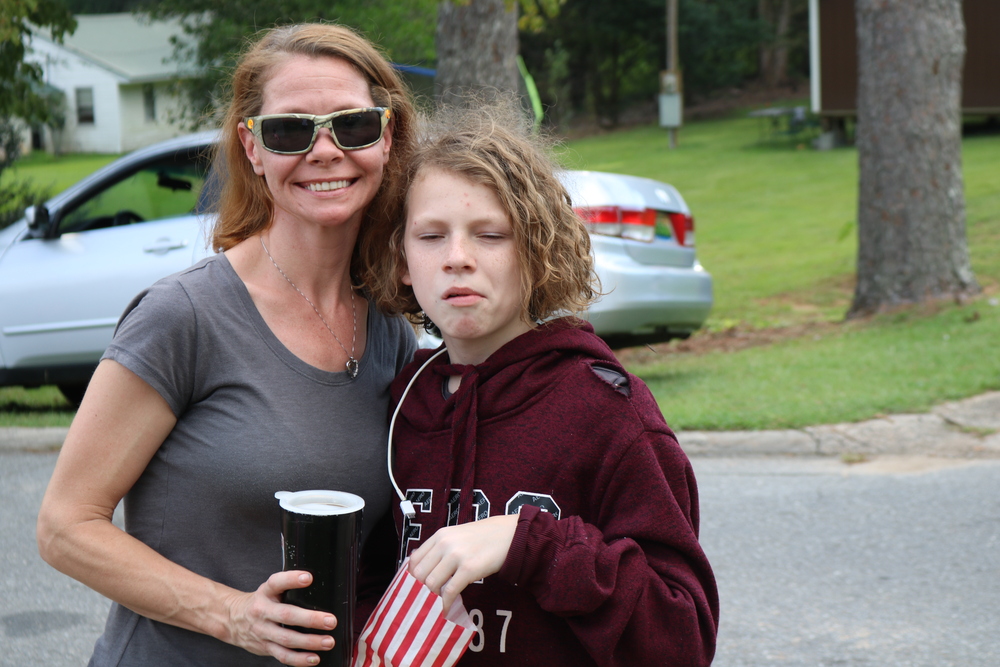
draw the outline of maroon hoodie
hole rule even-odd
[[[449,365],[446,353],[424,370],[407,396],[394,428],[395,478],[417,509],[416,519],[406,521],[397,507],[394,512],[401,537],[400,559],[441,527],[495,515],[520,513],[516,533],[501,572],[467,587],[461,597],[479,629],[460,665],[535,665],[547,667],[593,665],[709,665],[714,654],[718,614],[717,590],[711,568],[698,542],[698,502],[694,472],[646,386],[626,372],[588,324],[565,318],[536,328],[511,341],[478,366]],[[392,385],[394,403],[430,351],[422,349]],[[443,387],[449,375],[462,375],[461,387],[449,397]]]

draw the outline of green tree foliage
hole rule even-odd
[[[0,175],[20,156],[20,133],[14,117],[27,122],[61,124],[62,102],[61,94],[43,86],[43,71],[39,65],[24,60],[29,52],[31,34],[43,30],[60,42],[64,35],[75,31],[76,23],[68,9],[57,0],[0,0]],[[36,189],[30,181],[7,182],[0,191],[0,229],[20,218],[25,207],[43,201],[49,193]]]
[[[536,32],[544,28],[546,20],[556,17],[566,0],[520,0],[520,15],[518,21],[519,29]]]
[[[738,85],[755,76],[758,70],[758,48],[761,42],[768,38],[769,26],[757,17],[757,0],[680,0],[678,40],[685,92],[694,98],[707,95],[719,89]]]
[[[522,54],[535,77],[544,100],[550,106],[557,105],[564,116],[568,109],[593,111],[606,125],[616,124],[623,104],[637,97],[647,97],[655,93],[657,86],[657,73],[662,67],[664,49],[665,3],[660,0],[567,0],[559,9],[558,14],[543,22],[539,30],[522,33]]]
[[[238,4],[219,0],[146,0],[139,8],[153,19],[181,18],[185,26],[185,37],[175,40],[175,58],[189,69],[193,64],[202,74],[184,80],[182,85],[193,101],[194,111],[189,120],[193,126],[208,118],[225,98],[225,81],[238,57],[254,34],[261,30],[294,23],[321,21],[335,22],[353,27],[381,46],[393,61],[411,64],[425,63],[434,59],[434,36],[437,0],[411,0],[404,2],[389,0],[327,0],[242,0]]]
[[[666,3],[662,0],[564,0],[556,15],[536,13],[530,25],[522,24],[522,54],[535,78],[550,115],[564,118],[575,112],[594,113],[603,125],[616,125],[623,109],[636,101],[651,101],[659,91],[659,73],[666,65]],[[758,0],[681,0],[679,7],[679,51],[686,101],[696,100],[722,88],[738,85],[758,74],[758,46],[767,38],[767,24],[758,17]]]
[[[29,178],[20,180],[8,180],[0,190],[0,229],[4,228],[21,218],[26,207],[39,204],[46,200],[50,195],[50,190],[37,188]],[[9,118],[0,117],[0,175],[13,164],[20,154],[20,134],[16,123]]]
[[[142,0],[64,0],[64,2],[74,15],[81,14],[100,14],[129,12],[140,6]]]
[[[0,119],[16,116],[31,122],[46,122],[51,119],[53,112],[51,99],[44,94],[42,68],[38,65],[24,60],[30,46],[30,36],[34,31],[44,30],[58,41],[62,41],[63,36],[76,30],[76,22],[64,4],[58,0],[0,0]]]
[[[787,83],[796,84],[799,80],[809,77],[808,46],[808,0],[758,0],[758,16],[765,24],[766,32],[759,49],[760,80],[766,85],[772,87]]]

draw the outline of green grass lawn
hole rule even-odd
[[[13,180],[31,180],[36,187],[49,189],[51,195],[57,194],[71,185],[120,156],[111,154],[71,154],[55,156],[39,151],[35,151],[14,163],[13,167],[3,172],[0,186]]]
[[[669,150],[666,131],[654,126],[622,130],[567,143],[564,159],[570,167],[635,174],[670,182],[680,190],[695,215],[698,257],[714,277],[716,302],[703,341],[719,332],[778,328],[807,334],[776,336],[780,341],[733,352],[677,353],[677,342],[623,356],[630,370],[646,380],[674,429],[782,428],[860,420],[882,414],[925,410],[937,403],[1000,388],[1000,354],[995,353],[1000,328],[1000,240],[1000,135],[977,134],[963,140],[963,161],[969,242],[973,268],[985,294],[971,303],[922,306],[862,321],[842,322],[852,296],[856,250],[857,154],[853,147],[820,152],[793,142],[761,142],[760,122],[741,113],[729,118],[688,123],[680,130],[678,148]],[[72,415],[53,390],[0,389],[0,424],[68,423]],[[105,155],[27,163],[18,170],[40,182],[49,177],[64,187],[112,158]]]
[[[716,301],[707,329],[711,331],[831,323],[816,340],[811,335],[735,352],[629,355],[629,369],[646,380],[670,423],[677,429],[776,428],[859,420],[890,412],[923,411],[937,403],[1000,388],[1000,355],[995,352],[1000,335],[1000,308],[994,306],[1000,283],[1000,135],[974,135],[962,141],[969,245],[975,273],[986,293],[965,307],[916,308],[862,322],[842,323],[853,292],[856,253],[857,153],[852,147],[820,152],[791,142],[761,143],[759,123],[742,113],[727,119],[691,123],[680,129],[677,149],[669,150],[666,131],[652,125],[569,142],[566,157],[571,167],[628,173],[667,181],[679,188],[695,215],[699,259],[713,275]]]
[[[68,426],[76,411],[68,404],[56,387],[47,386],[38,388],[28,389],[20,387],[0,387],[0,427]]]
[[[961,306],[942,304],[930,314],[917,309],[822,329],[775,344],[749,348],[735,353],[713,352],[697,355],[643,355],[649,359],[629,367],[644,379],[656,397],[670,425],[676,429],[774,429],[856,421],[890,413],[922,412],[943,401],[963,398],[1000,387],[1000,364],[996,350],[1000,324],[1000,308],[984,300]]]

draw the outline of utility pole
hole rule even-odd
[[[668,39],[667,60],[666,65],[668,71],[676,71],[678,64],[677,25],[678,19],[678,0],[667,0],[667,35]]]
[[[662,127],[668,128],[670,150],[676,148],[677,142],[677,132],[682,122],[682,94],[681,75],[679,69],[679,62],[677,32],[678,28],[678,0],[667,0],[666,7],[666,35],[667,39],[666,60],[666,69],[661,75],[659,103],[660,103],[660,123]]]

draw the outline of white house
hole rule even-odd
[[[171,81],[185,72],[171,58],[174,50],[169,38],[183,35],[178,22],[145,22],[129,13],[99,15],[77,15],[78,29],[60,44],[41,34],[32,35],[29,58],[42,64],[45,74],[45,83],[64,92],[66,104],[66,125],[52,137],[47,130],[33,139],[36,146],[66,152],[122,153],[186,132],[177,119],[183,101],[174,91]]]

